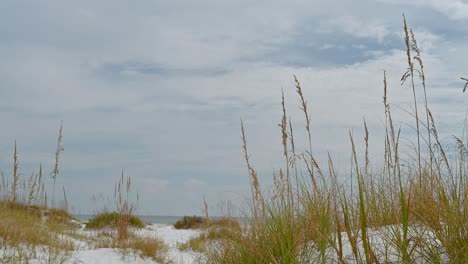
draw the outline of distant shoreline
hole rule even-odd
[[[169,224],[173,224],[177,222],[177,220],[178,220],[184,216],[167,216],[147,215],[135,215],[137,216],[147,223]],[[81,221],[87,221],[92,218],[95,214],[73,214],[74,217]]]
[[[171,225],[175,224],[178,220],[182,218],[184,216],[168,216],[148,215],[135,215],[138,217],[142,220],[147,223],[154,224],[166,224]],[[83,222],[87,221],[92,218],[95,214],[71,214],[79,220]],[[246,223],[246,219],[241,217],[234,217],[242,223]],[[214,219],[223,218],[220,216],[213,216],[215,217],[210,217],[210,219]]]

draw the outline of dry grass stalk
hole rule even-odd
[[[325,175],[322,171],[320,167],[318,162],[316,160],[311,154],[307,152],[309,154],[310,158],[311,161],[313,166],[316,170],[317,172],[320,176],[322,181],[322,186],[325,186],[326,184],[326,179]]]
[[[441,143],[439,139],[435,123],[432,113],[431,114],[431,111],[428,112],[431,123],[431,130],[435,140],[436,140],[436,145],[437,145],[440,152],[443,160],[446,166],[448,171],[451,178],[452,184],[454,183],[453,174],[446,154],[444,148]]]
[[[468,149],[465,145],[461,139],[455,136],[453,136],[456,142],[459,153],[462,158],[466,157],[464,156],[468,157]]]
[[[65,188],[66,187],[62,186],[63,194],[63,209],[66,211],[68,211],[68,201],[66,193]]]
[[[205,219],[206,223],[209,223],[209,216],[208,205],[204,196],[203,201],[204,205],[204,209]]]
[[[312,141],[311,137],[310,120],[308,109],[307,102],[304,98],[302,89],[301,85],[299,81],[295,75],[293,75],[295,83],[296,89],[297,94],[299,95],[301,107],[300,108],[304,113],[306,121],[306,127],[305,125],[308,135],[309,151],[312,155]]]
[[[257,211],[264,207],[263,200],[257,174],[253,167],[251,165],[250,161],[250,157],[248,153],[246,135],[245,130],[242,119],[241,121],[242,144],[242,147],[244,155],[244,156],[247,166],[251,184],[251,192],[253,205],[254,215],[254,216],[257,220],[259,216]]]
[[[292,189],[290,174],[290,161],[289,157],[288,140],[288,122],[286,112],[285,101],[284,92],[282,89],[282,99],[281,103],[282,107],[282,114],[281,123],[278,125],[281,127],[282,137],[283,155],[285,160],[286,170],[286,189],[288,196],[288,203],[293,204]],[[292,208],[292,206],[289,207]]]
[[[295,164],[295,160],[297,156],[296,157],[296,152],[295,145],[294,136],[292,124],[290,118],[289,121],[289,135],[291,147],[291,151],[293,155],[293,157],[291,157],[291,166],[296,167],[294,164]]]
[[[13,204],[16,204],[18,199],[18,193],[17,195],[19,181],[19,177],[18,166],[19,168],[18,161],[17,145],[15,140],[14,152],[14,156],[13,173],[12,193],[12,200]]]
[[[44,206],[47,210],[48,206],[48,194],[46,190],[45,189],[44,183],[43,182],[42,188],[44,195]]]
[[[119,240],[127,240],[129,237],[129,225],[132,214],[136,211],[137,205],[129,200],[129,195],[131,191],[131,177],[127,176],[125,180],[123,169],[118,183],[115,188],[114,198],[116,202],[116,210],[118,214],[118,221],[117,226],[118,236]]]
[[[294,179],[296,183],[296,190],[300,189],[299,188],[299,183],[298,178],[299,178],[297,165],[295,161],[301,157],[296,154],[296,151],[294,137],[293,128],[291,120],[291,118],[289,118],[289,136],[291,148],[292,157],[289,158],[289,166],[290,164],[291,168],[294,168]]]
[[[309,176],[310,176],[312,184],[313,187],[315,192],[317,192],[319,191],[318,186],[316,180],[314,176],[312,164],[310,164],[308,160],[305,156],[305,154],[302,154],[302,159],[303,157],[304,163],[305,165]]]
[[[412,50],[417,54],[414,56],[414,60],[416,60],[419,66],[419,70],[418,71],[422,84],[424,96],[424,100],[426,116],[426,125],[425,125],[427,129],[427,138],[429,150],[430,159],[429,163],[430,169],[430,176],[432,179],[433,175],[433,167],[434,154],[432,148],[432,144],[431,135],[429,111],[427,95],[426,88],[426,80],[424,70],[424,66],[421,55],[414,33],[412,29],[410,29],[411,38],[412,44]]]
[[[287,147],[288,142],[287,123],[286,111],[285,104],[284,92],[282,89],[282,99],[281,103],[282,107],[282,115],[281,124],[278,125],[281,127],[282,136],[283,154],[288,161],[288,145]],[[287,168],[289,167],[288,165]]]
[[[467,90],[468,84],[468,78],[461,77],[460,79],[466,82],[464,86],[463,92],[465,92]]]
[[[55,152],[55,161],[54,166],[52,171],[53,185],[52,203],[52,207],[54,207],[55,197],[56,179],[60,172],[59,165],[60,154],[63,152],[64,148],[62,142],[63,134],[62,136],[63,122],[62,120],[59,130],[59,132],[57,142],[57,148]]]
[[[371,264],[373,261],[371,247],[367,233],[368,224],[367,223],[367,215],[365,203],[364,192],[364,181],[362,176],[359,170],[359,165],[358,163],[356,150],[353,138],[351,131],[349,133],[352,149],[353,158],[354,164],[354,168],[358,182],[359,206],[359,216],[361,232],[361,236],[363,244],[365,255],[366,263]]]
[[[22,190],[21,194],[22,194],[23,197],[20,197],[20,201],[18,202],[23,203],[26,201],[26,196],[25,198],[27,188],[27,184],[25,179],[23,178],[24,179],[20,179],[20,190]]]
[[[383,85],[384,91],[383,102],[384,104],[386,120],[385,125],[385,162],[386,166],[385,167],[389,173],[393,173],[393,176],[396,177],[399,170],[399,161],[398,152],[399,138],[401,130],[399,128],[396,133],[392,117],[391,110],[390,106],[388,102],[387,91],[388,85],[386,76],[386,72],[384,71]]]
[[[411,44],[405,15],[403,15],[405,39],[406,50],[408,62],[408,70],[403,74],[402,79],[402,86],[409,76],[410,77],[413,94],[414,107],[417,138],[417,147],[418,169],[419,172],[418,177],[419,179],[422,175],[421,154],[420,132],[419,123],[418,107],[414,79],[414,65],[412,61],[411,50],[413,49]],[[420,186],[421,188],[421,181]]]
[[[365,118],[364,120],[365,136],[364,138],[365,142],[365,171],[366,175],[369,175],[369,140],[369,133],[366,121],[365,122]]]
[[[38,181],[37,186],[38,190],[37,190],[36,194],[39,195],[39,203],[44,203],[45,187],[43,182],[42,169],[42,164],[40,164],[38,175]]]
[[[297,92],[300,98],[300,101],[301,105],[300,110],[302,110],[304,112],[306,120],[306,128],[310,133],[310,118],[308,114],[307,106],[307,102],[305,101],[300,83],[295,75],[293,75]]]
[[[27,204],[30,205],[32,204],[35,198],[36,188],[38,176],[38,174],[34,174],[34,173],[30,176],[29,181],[29,191],[28,200]]]
[[[1,193],[3,197],[2,198],[3,200],[7,200],[7,196],[8,184],[4,174],[4,171],[2,170],[0,170],[0,174],[2,178],[2,183],[0,191],[0,195]]]

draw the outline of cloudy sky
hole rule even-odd
[[[200,214],[204,195],[214,211],[220,201],[238,203],[244,199],[249,181],[242,158],[240,136],[240,118],[245,121],[252,161],[264,183],[270,182],[273,170],[278,169],[281,156],[281,135],[279,130],[281,89],[285,91],[289,114],[295,125],[299,140],[303,139],[303,117],[298,110],[298,99],[294,92],[293,73],[300,79],[311,111],[315,155],[321,158],[330,150],[339,166],[349,164],[350,146],[347,134],[350,129],[362,143],[362,121],[365,117],[371,130],[371,151],[378,154],[383,141],[382,80],[385,69],[389,83],[389,95],[397,120],[404,129],[408,115],[403,110],[411,110],[411,92],[408,86],[400,86],[400,77],[406,71],[402,24],[402,13],[406,14],[422,49],[431,107],[444,135],[460,134],[467,110],[468,94],[461,93],[464,83],[458,78],[468,75],[468,4],[465,0],[297,1],[148,1],[57,1],[33,1],[3,0],[0,4],[0,167],[10,177],[14,141],[18,142],[21,174],[28,176],[42,163],[48,172],[52,168],[58,128],[63,119],[64,147],[57,184],[65,187],[73,210],[78,213],[89,212],[100,206],[90,198],[95,195],[111,196],[122,169],[133,178],[133,189],[140,193],[139,213],[166,215]]]

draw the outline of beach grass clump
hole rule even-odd
[[[144,257],[148,257],[160,263],[167,263],[166,261],[167,259],[166,254],[168,250],[168,246],[161,240],[157,238],[147,236],[145,237],[135,236],[127,242],[128,243],[120,247],[124,249],[127,248],[131,248],[141,256]]]
[[[177,229],[195,229],[200,228],[206,223],[204,218],[197,216],[183,216],[182,218],[177,221],[174,225],[174,228]]]
[[[67,214],[61,214],[57,215],[52,213],[47,216],[46,212],[47,210],[40,211],[35,208],[29,208],[25,206],[18,206],[12,207],[11,204],[0,203],[0,238],[5,245],[16,246],[23,244],[38,246],[39,245],[48,245],[55,239],[56,233],[60,233],[71,226],[68,222],[64,220]],[[68,217],[66,219],[72,219],[74,218]],[[58,232],[51,233],[53,230]]]
[[[123,240],[127,239],[129,235],[129,231],[128,229],[131,223],[132,219],[136,218],[133,215],[137,208],[139,197],[139,193],[136,194],[136,202],[130,200],[129,196],[131,192],[131,176],[124,177],[123,170],[118,183],[116,184],[114,193],[114,197],[116,205],[117,217],[117,228],[119,236],[119,240]]]
[[[32,259],[38,259],[39,256],[45,260],[49,260],[53,263],[67,259],[71,251],[76,249],[75,244],[68,238],[72,237],[77,227],[70,221],[74,219],[62,211],[52,211],[48,209],[37,207],[30,207],[17,204],[14,206],[10,203],[1,202],[0,205],[0,248],[9,249],[0,257],[0,261],[6,261],[3,263],[27,263]]]
[[[86,224],[86,228],[91,229],[100,229],[109,227],[110,228],[117,228],[119,224],[119,217],[120,217],[118,212],[104,212],[95,216],[89,220]],[[144,222],[138,217],[133,215],[129,218],[128,222],[129,226],[137,228],[144,228],[145,226]]]
[[[12,175],[9,177],[0,169],[0,247],[4,249],[3,254],[0,258],[0,262],[9,263],[28,263],[33,259],[48,263],[61,263],[69,257],[69,253],[77,247],[72,240],[76,236],[75,232],[79,222],[68,213],[68,205],[65,188],[63,188],[63,200],[56,204],[55,195],[51,197],[47,195],[47,178],[43,177],[43,168],[40,164],[38,171],[33,173],[27,178],[21,173],[20,160],[20,151],[16,141],[14,145]],[[56,173],[51,173],[57,176],[59,169],[58,164],[62,149],[62,128],[60,128],[58,142],[60,151],[56,152],[54,169]],[[53,185],[57,184],[54,178]]]
[[[228,230],[219,237],[217,247],[205,249],[208,263],[362,263],[468,263],[468,146],[465,141],[467,135],[453,138],[458,150],[449,154],[448,145],[442,143],[433,114],[428,103],[425,70],[421,53],[413,31],[408,26],[404,16],[404,40],[408,65],[400,81],[412,91],[413,110],[408,112],[415,123],[410,127],[413,135],[398,126],[392,113],[387,92],[387,80],[385,72],[383,79],[383,105],[384,123],[383,156],[380,161],[371,161],[369,150],[369,130],[364,119],[363,137],[365,142],[362,153],[355,141],[355,134],[349,133],[352,162],[349,177],[338,177],[331,153],[323,166],[318,161],[312,144],[311,117],[301,84],[295,75],[294,82],[305,124],[305,147],[301,148],[294,138],[293,127],[286,111],[284,93],[282,97],[282,112],[280,126],[283,163],[274,173],[272,190],[262,189],[248,149],[246,129],[241,121],[242,146],[251,185],[250,210],[248,214],[249,223],[245,228]],[[413,148],[403,148],[401,141],[402,132],[412,144]],[[200,241],[194,240],[187,248],[197,248]],[[370,164],[381,164],[379,168]]]
[[[169,248],[162,240],[156,237],[136,234],[137,233],[129,231],[127,239],[124,240],[120,239],[118,233],[107,231],[101,231],[95,236],[91,238],[91,245],[95,248],[111,248],[119,250],[124,256],[131,253],[139,256],[143,258],[150,258],[158,263],[168,263],[167,252]]]
[[[93,229],[101,229],[106,228],[117,232],[118,236],[118,240],[127,240],[131,234],[129,227],[140,228],[147,226],[140,218],[134,215],[137,208],[140,194],[136,193],[136,200],[132,200],[131,197],[132,192],[131,189],[131,176],[124,176],[123,170],[116,184],[114,190],[114,211],[109,212],[107,207],[98,212],[95,216],[86,223],[86,228]],[[109,237],[113,239],[113,236]]]
[[[177,248],[182,251],[186,251],[189,250],[197,252],[206,252],[211,245],[214,245],[224,239],[229,239],[232,234],[242,231],[241,226],[238,221],[234,218],[230,217],[223,217],[219,218],[206,220],[200,227],[201,233],[196,236],[191,238],[186,242],[177,244]]]

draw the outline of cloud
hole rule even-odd
[[[216,67],[212,68],[205,68],[201,67],[193,68],[175,68],[165,67],[155,63],[147,63],[139,61],[129,61],[131,62],[113,63],[106,63],[100,66],[100,68],[96,69],[96,74],[101,75],[107,76],[109,78],[131,77],[138,78],[142,75],[156,75],[168,77],[171,76],[212,76],[226,74],[228,70]]]
[[[465,2],[461,0],[451,0],[442,2],[440,1],[432,0],[430,1],[423,1],[422,3],[426,4],[426,3],[436,10],[447,15],[450,19],[459,20],[466,20],[468,17],[468,3]]]
[[[365,20],[352,16],[343,16],[337,18],[329,19],[328,21],[322,22],[319,28],[321,32],[331,33],[336,32],[342,32],[357,38],[369,38],[377,41],[381,44],[385,39],[391,32],[386,24],[381,21],[365,19]]]
[[[146,178],[143,180],[146,193],[147,192],[165,192],[167,189],[169,185],[169,181],[167,180],[163,180],[156,178],[152,177],[154,178]]]
[[[400,76],[406,69],[401,32],[401,13],[408,8],[423,55],[430,97],[436,116],[447,127],[453,127],[464,115],[468,98],[459,96],[463,84],[457,82],[466,67],[467,40],[450,31],[446,17],[419,15],[420,5],[401,6],[372,1],[362,3],[346,2],[293,1],[286,3],[239,1],[224,3],[217,1],[185,2],[150,1],[136,4],[123,1],[85,1],[66,3],[62,1],[26,4],[11,0],[1,4],[0,13],[0,91],[0,118],[2,122],[0,156],[11,158],[14,140],[19,142],[21,173],[28,175],[42,163],[48,172],[53,161],[58,125],[64,119],[64,146],[59,183],[67,187],[70,202],[83,211],[92,206],[89,198],[100,191],[112,196],[113,186],[123,169],[134,181],[135,190],[140,192],[140,212],[167,214],[199,213],[204,195],[212,204],[224,200],[242,201],[242,197],[250,188],[240,146],[240,117],[245,122],[252,161],[264,185],[271,181],[272,172],[282,164],[279,128],[281,88],[285,91],[289,115],[293,121],[299,149],[305,141],[302,113],[298,109],[292,73],[299,77],[311,110],[314,148],[319,159],[325,158],[328,150],[335,158],[338,166],[347,167],[349,155],[348,129],[353,130],[359,143],[364,115],[371,130],[372,152],[378,157],[382,131],[382,70],[388,70],[389,94],[398,124],[413,120],[397,108],[411,106],[411,88],[400,85]],[[8,172],[12,163],[0,158],[0,167]],[[455,21],[458,28],[464,29],[463,23]]]
[[[404,4],[409,5],[426,6],[434,10],[443,14],[452,20],[466,20],[468,17],[468,3],[462,0],[448,0],[444,1],[434,0],[417,0],[413,1],[395,0],[380,0],[381,2],[392,3]]]

